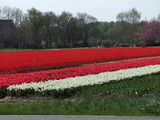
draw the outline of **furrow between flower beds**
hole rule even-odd
[[[132,60],[125,60],[117,62],[107,63],[92,65],[83,66],[79,67],[65,68],[64,69],[52,70],[36,72],[23,73],[15,74],[0,75],[0,88],[5,87],[9,87],[7,86],[13,85],[25,83],[46,81],[51,80],[57,80],[61,79],[74,77],[78,76],[82,76],[90,74],[97,74],[103,72],[119,70],[131,68],[141,67],[151,65],[156,65],[160,64],[160,57],[155,57],[157,58],[151,58]]]
[[[93,85],[106,83],[111,81],[115,81],[122,80],[127,78],[131,78],[133,77],[146,75],[154,73],[156,73],[160,72],[160,65],[150,65],[152,66],[147,66],[143,67],[135,68],[128,69],[115,71],[111,72],[106,72],[93,75],[79,76],[72,78],[67,78],[59,80],[50,80],[46,82],[30,83],[26,83],[19,85],[14,85],[10,86],[7,88],[9,91],[14,90],[24,90],[33,89],[36,91],[56,90],[61,90],[73,88],[82,86]]]

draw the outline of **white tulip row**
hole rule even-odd
[[[45,82],[31,83],[26,83],[18,85],[13,85],[8,87],[7,89],[10,90],[16,90],[21,89],[19,90],[33,89],[36,91],[54,90],[63,90],[69,88],[73,88],[82,86],[93,85],[106,83],[112,81],[117,81],[122,80],[128,78],[133,78],[131,77],[146,75],[154,73],[160,72],[160,65],[150,65],[152,66],[147,66],[143,67],[135,68],[128,69],[115,71],[110,72],[106,72],[92,75],[80,76],[79,76],[72,78],[68,78],[57,80],[50,80]]]

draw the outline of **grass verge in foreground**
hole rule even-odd
[[[69,115],[67,114],[73,115],[78,114],[89,115],[87,114],[94,115],[160,115],[160,74],[153,74],[155,75],[150,75],[128,79],[117,82],[111,82],[106,84],[82,87],[69,92],[65,92],[66,94],[64,98],[64,94],[60,94],[57,96],[53,95],[53,100],[49,101],[39,102],[38,101],[31,103],[0,103],[0,114],[48,114],[62,114]]]

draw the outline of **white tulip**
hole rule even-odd
[[[107,72],[91,75],[81,76],[77,76],[72,78],[68,78],[57,80],[50,80],[45,82],[31,83],[25,83],[18,85],[12,85],[7,88],[9,90],[16,90],[21,89],[19,90],[33,89],[36,91],[54,90],[63,90],[69,88],[73,88],[82,86],[93,85],[106,83],[112,81],[117,81],[138,76],[148,75],[149,74],[156,73],[160,72],[160,65],[151,65],[149,66],[141,67],[137,68],[133,68],[121,70],[109,72]]]

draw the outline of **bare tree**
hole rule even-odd
[[[160,15],[159,13],[157,20],[160,21]]]
[[[128,11],[119,13],[117,16],[117,21],[122,22],[120,21],[124,21],[132,24],[139,22],[141,18],[141,13],[136,10],[138,9],[134,8]]]

